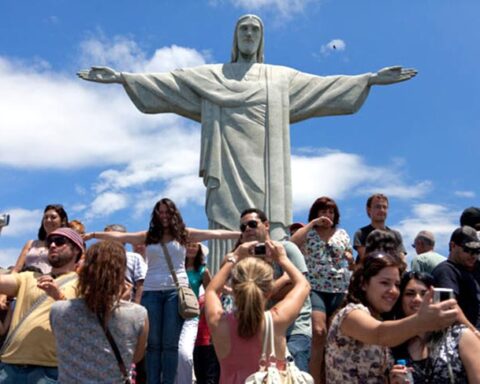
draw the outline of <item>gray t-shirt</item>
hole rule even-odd
[[[62,383],[105,383],[122,382],[122,376],[115,356],[96,315],[87,308],[83,299],[76,299],[65,301],[57,301],[52,306],[50,316],[51,327],[56,338],[59,374],[58,381]],[[120,352],[125,365],[127,369],[131,366],[138,339],[143,330],[147,313],[146,309],[140,305],[122,300],[114,310],[108,323],[108,327]]]
[[[299,334],[311,337],[312,333],[311,320],[311,311],[312,313],[310,297],[307,297],[295,321],[287,330],[286,336]],[[296,245],[289,241],[283,241],[282,244],[286,250],[287,256],[297,269],[305,275],[309,272],[305,262],[304,256]],[[274,263],[274,275],[275,279],[279,278],[284,273],[280,266]]]

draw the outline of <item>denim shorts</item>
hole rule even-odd
[[[311,290],[310,295],[312,307],[312,311],[317,311],[321,312],[326,313],[327,317],[331,316],[335,311],[342,303],[346,293],[339,292],[341,293],[324,292],[315,290]]]

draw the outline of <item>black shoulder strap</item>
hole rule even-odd
[[[100,323],[101,327],[104,331],[105,334],[108,341],[111,346],[115,356],[120,370],[124,378],[125,382],[126,383],[130,383],[129,374],[127,370],[119,350],[112,335],[111,334],[107,326],[104,327],[102,318],[100,314],[97,315],[97,316]]]

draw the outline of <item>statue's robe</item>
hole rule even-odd
[[[122,73],[126,92],[139,110],[145,113],[174,113],[202,123],[201,137],[200,174],[207,189],[206,198],[206,211],[211,228],[227,228],[233,230],[238,227],[240,213],[245,209],[253,207],[263,209],[276,232],[273,237],[281,237],[284,228],[292,222],[292,204],[289,124],[312,117],[355,113],[360,108],[368,94],[370,74],[355,76],[334,76],[322,77],[304,73],[285,67],[262,64],[231,63],[227,64],[208,65],[166,73],[144,74]]]

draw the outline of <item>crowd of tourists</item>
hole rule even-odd
[[[416,253],[408,267],[402,235],[386,225],[389,202],[384,194],[374,194],[367,199],[366,208],[370,223],[356,231],[351,242],[349,234],[340,227],[340,209],[333,199],[321,196],[311,205],[307,223],[292,223],[289,238],[274,242],[270,236],[270,223],[264,212],[254,207],[244,210],[238,219],[239,231],[188,228],[174,202],[165,197],[154,205],[147,231],[130,232],[121,224],[106,225],[103,231],[87,231],[79,220],[69,220],[64,207],[55,204],[46,206],[36,239],[27,240],[15,265],[0,273],[0,333],[3,338],[0,353],[0,383],[219,383],[232,384],[252,382],[251,376],[260,370],[275,369],[284,378],[306,372],[311,383],[480,383],[480,208],[471,207],[464,210],[449,242],[449,253],[446,257],[435,252],[435,234],[426,230],[419,231],[412,245]],[[210,250],[203,244],[207,240],[234,240],[236,244],[223,258],[218,271],[210,271],[205,262]],[[201,309],[188,317],[179,308],[183,292],[179,287],[190,287]]]

